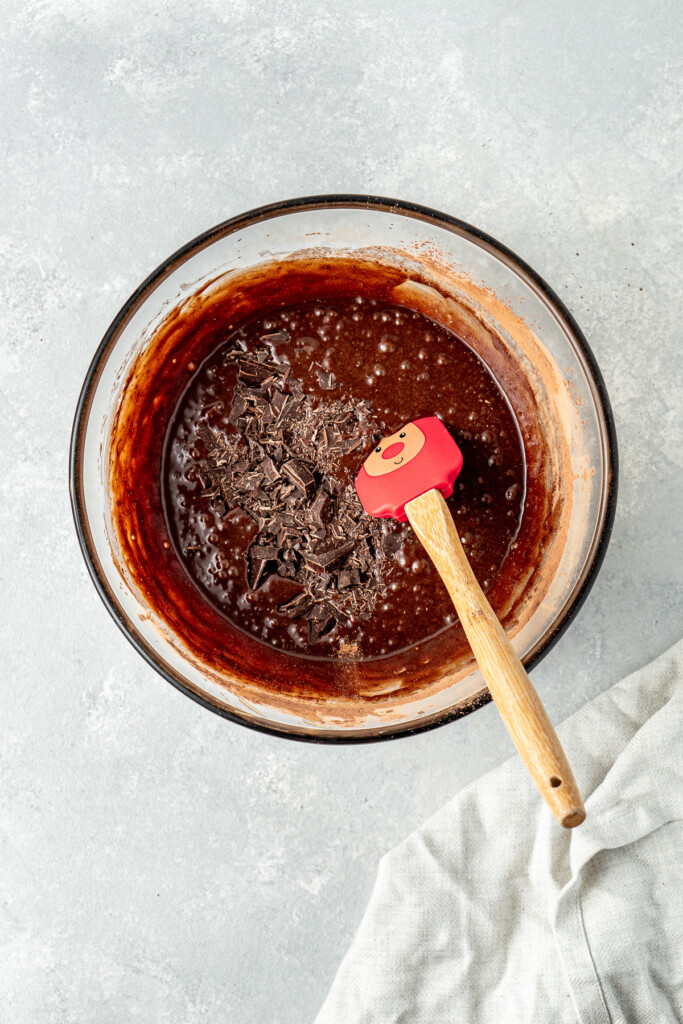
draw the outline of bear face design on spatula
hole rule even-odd
[[[424,417],[407,424],[391,435],[381,439],[363,465],[355,481],[356,491],[366,512],[375,517],[394,518],[401,522],[406,522],[405,504],[429,490],[436,487],[447,499],[452,493],[455,481],[462,467],[463,460],[462,453],[439,417]]]

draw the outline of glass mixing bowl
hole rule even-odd
[[[446,317],[449,300],[524,369],[552,426],[558,449],[558,484],[567,490],[563,514],[542,587],[529,596],[509,633],[527,668],[532,668],[560,637],[582,604],[601,564],[612,527],[617,489],[617,453],[613,419],[603,379],[586,341],[569,311],[538,275],[503,245],[456,218],[410,203],[374,197],[341,195],[303,198],[263,207],[229,220],[199,236],[166,260],[131,296],[106,332],[87,374],[77,408],[71,446],[70,484],[76,528],[89,572],[109,612],[136,649],[167,680],[195,700],[228,719],[282,735],[317,741],[361,741],[403,735],[441,724],[475,709],[489,699],[487,687],[473,662],[406,700],[392,688],[349,716],[305,700],[294,706],[251,697],[230,678],[220,678],[195,660],[163,622],[158,622],[122,567],[109,507],[108,468],[114,418],[132,366],[165,318],[188,297],[238,271],[311,252],[397,263],[436,283]]]

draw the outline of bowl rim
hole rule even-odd
[[[528,278],[540,293],[556,316],[564,321],[586,362],[586,368],[595,388],[606,434],[602,523],[594,538],[582,573],[552,629],[523,659],[528,672],[541,662],[569,627],[585,602],[604,560],[614,524],[618,487],[618,452],[615,422],[604,379],[590,346],[572,314],[557,294],[534,269],[509,248],[482,230],[456,217],[417,203],[379,196],[341,193],[299,197],[260,206],[227,219],[198,235],[171,254],[139,285],[119,310],[106,331],[91,361],[80,392],[71,433],[69,459],[69,484],[72,512],[79,543],[90,576],[100,597],[111,616],[138,654],[169,683],[197,703],[224,718],[259,732],[304,742],[347,744],[378,742],[425,732],[462,717],[490,702],[491,696],[486,688],[461,705],[444,711],[438,718],[422,723],[366,735],[320,735],[290,731],[273,723],[262,723],[244,718],[234,711],[217,705],[192,689],[158,662],[151,648],[143,642],[118,604],[110,587],[101,573],[88,525],[82,488],[82,454],[90,410],[101,367],[126,322],[158,284],[193,255],[220,239],[259,222],[295,212],[335,208],[368,209],[430,222],[471,239],[497,256],[501,256],[521,278]]]

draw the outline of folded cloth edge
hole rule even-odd
[[[525,791],[527,817],[526,826],[535,838],[529,851],[531,876],[543,879],[543,883],[554,895],[554,905],[547,909],[552,920],[563,914],[576,917],[576,908],[570,913],[572,880],[605,840],[599,827],[600,820],[611,814],[601,797],[601,789],[620,753],[637,738],[640,731],[671,699],[683,675],[683,639],[652,661],[601,693],[557,727],[585,798],[588,815],[587,823],[575,831],[560,830],[538,795],[516,755],[463,788],[434,815],[381,859],[377,883],[356,937],[343,960],[315,1024],[352,1021],[382,1021],[386,1018],[369,1013],[357,1018],[335,1012],[335,1004],[343,1005],[339,990],[347,984],[347,972],[359,963],[361,940],[367,941],[379,888],[392,871],[392,864],[411,856],[411,846],[418,841],[428,850],[433,834],[443,830],[449,816],[475,821],[483,791],[487,793],[486,813],[503,817],[502,829],[515,827],[504,812],[511,794]],[[642,823],[635,822],[637,833],[651,827],[668,815],[683,816],[681,804],[673,798],[659,810],[645,809]],[[464,831],[446,828],[454,850],[451,864],[477,852],[468,849],[468,838]],[[576,1003],[574,978],[567,977],[578,1021],[611,1020],[607,1010],[596,1015]],[[593,723],[600,718],[600,740],[596,745]],[[438,846],[433,856],[443,857],[443,846]]]

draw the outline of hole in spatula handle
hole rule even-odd
[[[549,779],[551,787],[555,788],[559,788],[562,784],[562,780],[555,776],[554,776]]]

